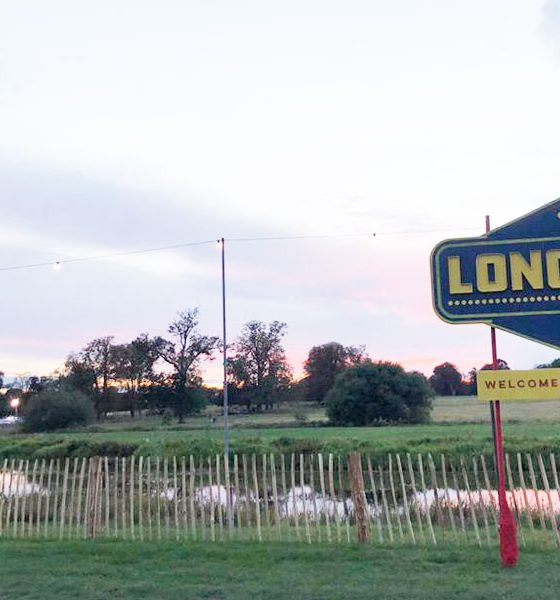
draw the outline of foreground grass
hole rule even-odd
[[[240,543],[226,545],[114,542],[42,542],[2,540],[0,544],[0,562],[2,569],[0,596],[3,600],[67,600],[77,598],[84,600],[157,598],[163,600],[222,599],[226,600],[267,599],[346,600],[370,598],[413,600],[428,599],[433,600],[464,599],[551,600],[557,598],[560,581],[560,553],[552,551],[525,550],[516,569],[501,569],[496,550],[457,547],[419,548],[332,547],[322,546]]]

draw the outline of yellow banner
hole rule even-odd
[[[478,399],[482,401],[499,400],[515,401],[522,400],[560,400],[560,369],[551,368],[519,371],[513,370],[486,370],[477,372],[477,389]]]

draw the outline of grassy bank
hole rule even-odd
[[[428,599],[432,600],[465,599],[552,600],[557,598],[560,581],[560,554],[554,551],[525,550],[516,569],[501,569],[497,550],[450,547],[422,549],[410,547],[403,548],[343,547],[241,543],[226,545],[114,542],[42,542],[1,540],[0,545],[0,561],[2,565],[1,596],[3,600],[62,600],[78,598],[84,600],[158,598],[162,600],[206,599],[227,600],[266,599],[347,600],[369,598],[415,600]]]
[[[232,451],[238,453],[306,453],[317,452],[342,454],[355,450],[370,454],[375,460],[381,460],[389,453],[445,453],[451,458],[461,455],[492,454],[492,442],[488,406],[470,397],[439,398],[434,401],[433,422],[427,425],[348,428],[321,426],[321,409],[310,407],[305,414],[316,426],[293,426],[292,408],[284,407],[280,412],[251,415],[232,416]],[[221,453],[223,433],[220,418],[211,423],[208,416],[192,417],[183,425],[165,422],[160,418],[114,420],[101,423],[86,430],[37,435],[22,435],[12,432],[0,432],[0,458],[42,458],[102,455],[115,456],[144,455],[177,456],[193,454],[197,456]],[[506,451],[550,454],[560,449],[560,402],[524,403],[506,404],[503,409]]]
[[[236,453],[313,453],[317,452],[341,454],[356,450],[369,454],[378,461],[390,453],[446,453],[450,458],[462,455],[492,454],[492,438],[489,424],[456,424],[368,428],[323,428],[241,429],[232,431],[231,450]],[[205,456],[223,452],[222,432],[215,430],[210,432],[161,430],[149,432],[121,431],[116,430],[111,432],[83,432],[31,435],[8,435],[0,437],[0,458],[41,458],[103,455],[112,456],[144,455],[177,456],[188,455]],[[527,452],[548,454],[560,449],[560,427],[554,423],[533,423],[529,424],[510,424],[505,426],[505,446],[507,452]]]

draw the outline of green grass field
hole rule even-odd
[[[450,546],[435,548],[393,547],[382,549],[369,546],[340,547],[249,543],[209,544],[144,543],[99,541],[93,542],[47,542],[0,540],[0,562],[2,568],[0,597],[4,600],[100,600],[111,599],[208,600],[281,600],[348,600],[370,598],[389,600],[489,600],[556,600],[560,584],[560,553],[533,549],[523,551],[517,568],[507,569],[500,567],[497,549],[462,548]]]

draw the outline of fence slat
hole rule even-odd
[[[270,514],[268,508],[268,485],[267,462],[267,458],[266,454],[262,454],[262,485],[263,491],[262,495],[263,503],[263,507],[265,518],[265,522],[267,535],[270,535],[271,525],[270,518]]]
[[[541,479],[544,485],[545,491],[547,495],[549,508],[548,513],[549,513],[549,517],[556,540],[556,545],[560,547],[560,538],[556,518],[554,513],[553,506],[552,496],[549,484],[549,481],[541,454],[540,453],[537,455],[537,459],[541,475]]]
[[[374,505],[375,513],[374,517],[376,524],[380,543],[383,543],[384,539],[383,533],[382,512],[378,500],[377,487],[375,483],[375,480],[371,458],[370,456],[367,456],[367,461],[368,473],[370,484],[372,490]]]
[[[196,471],[195,467],[194,458],[192,453],[189,458],[189,486],[190,498],[189,498],[191,517],[191,534],[193,539],[196,541],[197,537],[196,518],[194,496]]]
[[[80,528],[82,525],[82,506],[83,486],[85,474],[86,464],[86,458],[82,458],[79,477],[77,497],[76,520],[76,537],[80,537]],[[42,469],[43,472],[43,466]],[[41,476],[42,479],[42,473]]]
[[[458,510],[460,519],[460,523],[463,534],[464,540],[467,541],[467,532],[464,512],[463,511],[464,507],[459,497],[458,498]],[[453,483],[454,487],[458,494],[460,489],[459,486],[456,471],[454,465],[452,461],[450,461],[449,464],[452,476]]]
[[[383,507],[383,511],[385,515],[387,526],[388,533],[390,542],[393,543],[394,541],[393,529],[391,519],[391,514],[388,505],[384,479],[383,474],[383,466],[379,464],[378,468],[379,480],[379,486],[381,491]]]
[[[308,508],[307,506],[308,502],[305,484],[305,455],[300,453],[300,467],[299,471],[300,475],[300,481],[301,495],[303,502],[303,509],[305,529],[306,539],[308,544],[311,544],[310,528],[309,523]]]
[[[143,483],[144,457],[140,455],[138,463],[138,503],[137,501],[138,509],[138,525],[140,540],[143,541],[144,539],[144,524],[143,520],[144,514],[143,487]]]
[[[343,475],[344,471],[342,459],[339,454],[337,461],[338,465],[338,477],[339,495],[342,499],[345,506],[347,505],[347,498],[345,490],[343,484]],[[351,543],[350,519],[346,517],[345,521],[346,531],[347,543]]]
[[[531,535],[531,539],[534,544],[535,540],[535,534],[533,521],[532,514],[528,500],[527,491],[525,482],[524,473],[521,455],[519,452],[516,456],[517,460],[518,472],[519,480],[521,484],[522,491],[524,499],[526,519],[529,525]]]
[[[30,510],[28,522],[28,536],[33,536],[34,514],[36,517],[38,499],[40,494],[40,489],[38,493],[37,480],[38,459],[35,459],[33,464],[32,475],[32,483],[30,503]],[[1,531],[1,524],[0,529]]]
[[[332,453],[329,453],[328,458],[328,476],[330,492],[331,498],[337,507],[339,501],[335,490],[334,477],[334,458]],[[341,542],[341,518],[338,510],[335,510],[335,519],[337,539],[337,543],[340,544]],[[299,541],[299,534],[298,539]]]
[[[429,452],[427,456],[428,462],[428,467],[430,472],[431,486],[434,494],[434,498],[437,518],[438,523],[441,524],[440,529],[442,533],[442,537],[445,542],[445,529],[443,525],[444,522],[440,496],[439,491],[439,486],[437,481],[437,477],[436,473],[435,466],[432,455]]]
[[[480,507],[482,512],[485,531],[488,546],[491,547],[491,541],[489,525],[487,511],[486,507],[486,503],[483,497],[478,473],[478,465],[477,458],[473,456],[472,460],[475,483],[478,496],[478,503]]]
[[[278,495],[277,481],[276,474],[276,468],[274,454],[271,453],[270,456],[271,478],[273,499],[275,527],[276,531],[276,536],[279,541],[281,539],[280,520],[280,513]]]
[[[417,461],[420,478],[421,489],[424,499],[426,519],[431,539],[433,544],[436,546],[437,542],[432,522],[430,511],[430,507],[428,503],[423,464],[422,455],[418,453],[417,457]]]
[[[25,530],[27,511],[27,498],[28,494],[26,488],[28,486],[29,470],[29,460],[26,460],[25,463],[24,477],[23,486],[23,493],[21,513],[21,535],[25,537]]]
[[[255,509],[256,517],[257,533],[258,541],[262,542],[261,520],[260,513],[260,505],[259,492],[257,470],[256,455],[252,454],[252,467],[253,481],[255,500]]]
[[[474,504],[471,493],[471,490],[469,482],[467,473],[464,462],[463,457],[460,457],[460,464],[463,477],[467,493],[473,524],[476,539],[479,547],[482,547],[482,544],[480,536]]]
[[[540,498],[538,492],[538,488],[537,484],[531,455],[527,452],[526,458],[529,469],[529,473],[534,496],[537,504],[540,522],[542,531],[545,532],[546,530],[546,525],[544,512]]]
[[[173,494],[174,510],[174,514],[175,536],[177,541],[179,541],[180,537],[179,514],[178,505],[179,496],[178,479],[177,460],[176,456],[173,456]]]
[[[296,537],[297,541],[301,541],[301,536],[299,526],[299,511],[297,507],[296,487],[295,464],[295,455],[293,452],[291,455],[291,497],[288,499],[291,503],[295,526],[296,532]]]
[[[230,459],[229,455],[224,455],[224,472],[226,495],[226,511],[228,534],[228,538],[230,541],[233,537],[233,517],[232,504],[233,498],[231,486],[230,469],[229,462],[230,464]]]
[[[401,462],[400,455],[396,454],[397,465],[401,487],[403,503],[403,507],[408,528],[412,541],[416,546],[416,540],[410,514],[405,481]]]
[[[163,494],[164,503],[163,504],[164,511],[165,531],[165,538],[168,540],[170,536],[170,522],[169,499],[169,463],[167,455],[163,462],[163,490],[158,491],[160,496]]]
[[[320,483],[321,493],[323,500],[323,508],[325,519],[325,523],[327,539],[328,543],[332,543],[331,531],[330,526],[330,518],[326,500],[327,498],[325,485],[323,457],[322,453],[318,453],[318,467]],[[332,498],[332,502],[334,507],[334,512],[338,511],[337,510],[337,505]]]
[[[207,535],[205,521],[205,504],[206,499],[203,493],[204,488],[205,490],[204,475],[204,465],[202,456],[199,461],[199,496],[198,501],[201,517],[201,534],[202,540],[206,540]]]
[[[441,463],[442,479],[444,487],[444,491],[449,519],[455,543],[459,541],[453,510],[451,505],[447,475],[445,456],[441,453]]]
[[[216,495],[217,503],[217,509],[219,529],[219,534],[220,541],[223,541],[224,537],[223,517],[222,496],[221,473],[221,456],[216,454],[216,487],[217,491]]]
[[[53,459],[49,459],[49,463],[47,479],[47,490],[45,510],[44,525],[44,537],[47,538],[48,534],[48,526],[50,510],[51,487],[52,481]]]
[[[181,502],[181,509],[183,526],[184,536],[184,540],[188,539],[188,523],[187,500],[187,490],[186,467],[186,461],[185,456],[181,456],[181,487],[182,491]]]
[[[505,459],[506,471],[509,487],[510,492],[513,499],[515,520],[516,520],[517,528],[521,541],[522,545],[525,546],[526,544],[523,528],[521,525],[521,519],[520,508],[518,504],[517,497],[514,487],[509,453],[505,453]],[[494,497],[492,494],[492,498]],[[496,529],[497,532],[497,526]]]
[[[68,488],[69,463],[71,463],[67,457],[65,460],[63,486],[61,506],[60,515],[60,522],[59,539],[63,540],[64,532],[66,513],[67,490]]]

